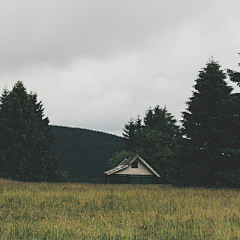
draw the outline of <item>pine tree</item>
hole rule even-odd
[[[153,109],[149,109],[146,113],[144,120],[145,125],[142,127],[142,131],[137,134],[137,143],[135,148],[135,152],[139,153],[143,158],[147,159],[150,164],[156,169],[161,176],[161,182],[165,183],[169,182],[171,178],[171,166],[175,160],[178,143],[179,139],[181,135],[179,129],[173,116],[167,111],[166,107],[162,108],[157,106]]]
[[[133,151],[136,145],[136,137],[137,133],[141,130],[141,120],[139,116],[138,117],[137,121],[132,118],[130,118],[130,120],[127,125],[126,123],[123,130],[123,136],[125,140],[126,149],[129,151]]]
[[[218,173],[222,177],[221,182],[222,186],[240,187],[240,93],[231,93],[231,105],[229,105],[228,110],[225,114],[230,117],[224,119],[228,126],[227,130],[228,132],[227,144],[225,149],[223,149],[222,157],[224,160],[225,165],[225,169]],[[234,83],[240,88],[240,72],[234,71],[227,68],[227,72],[230,80]]]
[[[240,86],[240,72],[234,71],[230,69],[227,69],[227,74],[228,72],[229,77],[231,80],[231,81],[235,83],[239,86]]]
[[[224,121],[227,126],[225,130],[226,134],[224,135],[226,136],[224,144],[224,148],[221,149],[222,154],[221,159],[222,165],[222,169],[220,169],[218,173],[219,177],[219,185],[229,187],[240,187],[240,93],[232,93],[231,96],[231,104],[228,104],[227,112],[225,112]]]
[[[233,114],[230,109],[234,109],[231,92],[233,91],[232,87],[228,86],[225,80],[226,79],[226,75],[217,62],[210,60],[199,74],[196,80],[195,89],[193,95],[187,103],[187,108],[185,112],[183,112],[183,126],[182,131],[186,138],[182,152],[187,153],[181,165],[188,176],[184,177],[185,181],[187,178],[188,185],[205,186],[219,186],[223,184],[222,173],[228,170],[229,161],[224,156],[225,152],[224,149],[228,149],[231,144],[231,137],[229,129],[229,125],[233,120]]]
[[[57,171],[58,163],[54,153],[52,153],[49,149],[54,140],[54,136],[49,125],[49,121],[47,117],[44,117],[42,102],[37,102],[37,95],[32,93],[28,93],[22,82],[18,81],[10,92],[4,90],[1,100],[0,109],[0,140],[1,164],[2,166],[0,174],[5,177],[9,177],[13,179],[24,181],[45,181],[64,180],[65,178],[62,173]]]
[[[134,155],[134,153],[126,150],[121,150],[119,151],[114,153],[111,158],[110,158],[108,162],[109,168],[113,168],[115,167],[126,158],[130,156]]]
[[[4,88],[2,96],[0,96],[0,111],[1,109],[0,114],[0,176],[6,177],[7,175],[8,164],[3,152],[4,149],[9,145],[8,140],[9,142],[8,138],[4,138],[5,132],[9,130],[5,127],[7,120],[3,118],[3,116],[2,112],[3,106],[7,105],[8,94],[9,94],[8,90],[5,88]],[[5,109],[6,110],[7,108],[5,107]]]
[[[145,115],[144,120],[145,127],[147,127],[152,128],[153,126],[153,116],[154,114],[152,108],[150,107],[147,111]]]
[[[145,117],[143,119],[144,125],[141,124],[142,121],[139,116],[136,120],[132,119],[125,125],[124,134],[123,134],[125,138],[127,143],[126,147],[126,151],[121,152],[109,162],[112,167],[112,162],[116,162],[120,160],[117,157],[130,152],[140,154],[153,168],[157,170],[161,176],[161,182],[166,183],[172,178],[168,175],[172,173],[171,167],[176,157],[176,152],[179,139],[181,135],[179,128],[176,124],[176,121],[172,115],[167,111],[166,107],[161,108],[157,105],[154,109],[150,108],[146,111]]]

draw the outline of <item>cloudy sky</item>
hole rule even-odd
[[[93,129],[121,135],[124,124],[128,122],[131,116],[135,118],[138,114],[143,117],[147,109],[156,105],[165,106],[177,119],[181,119],[181,113],[186,107],[185,103],[191,95],[192,87],[199,71],[204,66],[211,56],[225,68],[239,69],[237,65],[240,59],[237,54],[240,50],[240,0],[203,0],[199,1],[187,0],[123,0],[119,1],[103,0],[0,0],[0,28],[1,32],[0,43],[0,85],[1,93],[5,85],[10,90],[17,80],[22,80],[29,91],[37,92],[40,101],[44,102],[45,113],[50,119],[51,124]]]

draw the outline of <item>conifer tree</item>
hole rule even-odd
[[[239,86],[240,86],[240,72],[234,71],[230,69],[227,69],[227,74],[228,72],[229,77],[231,80],[231,81],[235,83]]]
[[[151,166],[158,171],[161,176],[161,182],[165,183],[169,182],[171,178],[171,166],[175,160],[178,143],[179,139],[181,136],[179,128],[176,124],[176,121],[172,115],[167,111],[166,107],[161,108],[157,105],[154,109],[149,109],[146,113],[144,120],[145,125],[142,127],[142,131],[137,134],[137,143],[135,148],[135,152],[139,153],[143,158],[147,159]]]
[[[126,158],[130,156],[134,155],[134,153],[126,150],[121,150],[119,151],[114,153],[110,159],[108,161],[109,168],[113,168],[115,167]]]
[[[22,82],[18,81],[10,92],[5,89],[0,100],[0,154],[1,152],[0,161],[2,167],[0,174],[5,177],[9,177],[13,179],[24,181],[58,181],[65,180],[65,177],[63,173],[57,171],[58,163],[54,153],[50,152],[50,147],[54,140],[54,136],[49,125],[49,121],[47,117],[44,117],[44,111],[42,103],[37,101],[37,95],[32,93],[28,93]]]
[[[145,127],[147,127],[152,128],[153,126],[153,116],[154,114],[152,108],[150,107],[147,111],[145,115],[144,120]]]
[[[221,182],[223,186],[240,187],[240,93],[235,92],[231,94],[231,105],[228,109],[228,113],[231,117],[224,120],[228,123],[228,143],[227,147],[223,151],[223,157],[225,161],[225,170],[220,172],[219,174],[222,178]],[[240,72],[234,71],[230,69],[226,69],[230,80],[234,83],[240,88]]]
[[[112,162],[116,162],[120,160],[118,157],[129,152],[136,153],[140,154],[143,158],[147,160],[150,165],[161,175],[161,181],[165,183],[169,182],[170,178],[171,171],[171,166],[175,160],[176,156],[176,152],[179,139],[181,136],[179,128],[176,124],[176,121],[172,115],[167,111],[166,107],[161,108],[157,105],[154,109],[150,108],[146,111],[145,117],[143,119],[144,124],[142,126],[140,117],[138,116],[137,120],[131,119],[128,124],[125,125],[124,134],[123,134],[127,142],[126,149],[128,151],[122,151],[117,155],[113,157],[109,163],[112,167]]]
[[[230,126],[234,120],[233,116],[236,109],[236,102],[233,101],[231,93],[233,89],[225,82],[226,75],[217,62],[210,60],[199,74],[196,80],[195,89],[191,98],[187,103],[187,108],[185,112],[183,112],[183,126],[182,131],[186,138],[182,152],[185,152],[181,160],[182,171],[186,174],[184,178],[188,185],[203,186],[219,186],[224,185],[223,175],[232,168],[229,159],[224,156],[232,147],[232,140]]]
[[[137,121],[132,118],[130,120],[127,124],[125,124],[123,131],[123,136],[125,140],[126,148],[129,151],[133,151],[133,150],[136,145],[136,136],[138,132],[141,128],[141,119],[138,117]]]

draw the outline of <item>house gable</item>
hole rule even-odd
[[[105,172],[103,173],[106,175],[105,179],[105,183],[109,183],[128,184],[154,184],[159,183],[159,181],[160,175],[144,160],[137,154],[136,155],[126,158],[117,166],[116,167]]]
[[[148,176],[155,175],[142,163],[143,162],[138,160],[140,159],[137,159],[133,162],[137,162],[138,167],[137,168],[133,168],[132,166],[132,163],[128,165],[128,167],[117,172],[114,174],[125,175],[150,175]]]
[[[117,166],[116,167],[105,172],[103,173],[109,176],[110,175],[114,174],[118,175],[122,174],[127,175],[148,175],[146,176],[154,175],[158,178],[160,178],[160,175],[144,160],[137,154],[135,156],[131,156],[125,159]],[[137,168],[132,166],[132,162],[133,163],[137,161],[138,163],[138,167]]]

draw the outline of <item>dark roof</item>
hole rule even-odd
[[[133,156],[130,156],[126,158],[118,165],[116,167],[105,172],[104,173],[104,174],[109,175],[113,174],[128,167],[128,166],[136,160],[138,159],[154,174],[159,178],[160,176],[150,165],[137,154]]]

